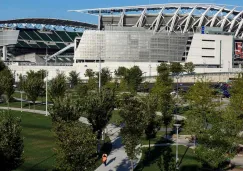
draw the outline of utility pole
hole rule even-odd
[[[46,47],[46,61],[45,60],[46,68],[46,114],[44,115],[48,116],[48,77],[47,64],[48,60],[47,59],[48,59],[47,54],[48,54],[47,49]]]
[[[101,90],[101,55],[99,58],[99,94]]]
[[[176,145],[176,167],[177,171],[179,169],[178,162],[179,161],[178,154],[178,138],[179,126],[180,128],[181,124],[174,124],[174,126],[175,126],[177,130],[177,134]]]

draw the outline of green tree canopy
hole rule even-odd
[[[188,73],[186,74],[192,74],[193,73],[195,69],[195,65],[191,62],[186,62],[188,63],[185,63],[184,67],[184,71]]]
[[[112,80],[112,78],[110,70],[107,68],[102,68],[101,71],[101,86],[104,86],[105,85]],[[99,80],[99,72],[96,72],[97,80]]]
[[[125,67],[120,67],[116,70],[115,71],[115,75],[118,77],[125,77],[127,73],[127,68]]]
[[[172,62],[170,65],[170,70],[173,76],[174,75],[178,75],[183,72],[183,66],[178,62]]]
[[[86,69],[85,74],[84,72],[85,77],[89,77],[90,78],[95,76],[95,72],[91,69]]]
[[[64,121],[68,122],[69,121],[76,121],[81,117],[83,112],[83,108],[82,104],[79,99],[73,99],[69,96],[68,96],[64,98],[59,98],[54,100],[53,106],[50,107],[50,114],[53,122]]]
[[[1,71],[0,72],[0,90],[2,90],[2,91],[6,96],[6,100],[8,104],[11,97],[14,92],[14,88],[13,86],[15,82],[14,77],[10,69],[6,67],[6,68]]]
[[[138,88],[138,86],[142,83],[143,79],[142,76],[143,74],[141,70],[138,66],[133,66],[133,67],[127,70],[127,74],[125,75],[124,80],[126,81],[128,88],[132,91],[136,92]]]
[[[94,164],[96,159],[96,147],[96,139],[95,134],[93,134],[91,129],[87,126],[77,121],[78,122],[69,122],[61,121],[57,123],[56,123],[54,127],[55,135],[56,133],[57,145],[57,149],[56,154],[57,152],[56,161],[56,167],[58,170],[75,171],[88,171],[96,169]]]
[[[31,70],[32,71],[27,72],[27,76],[23,83],[24,90],[29,100],[33,102],[35,106],[35,102],[40,95],[44,88],[44,70],[42,70],[35,72]]]
[[[78,85],[79,79],[79,73],[78,73],[75,71],[71,71],[69,74],[68,80],[71,85],[72,88]]]
[[[24,160],[23,157],[24,148],[23,139],[21,135],[22,130],[20,126],[20,122],[21,122],[20,118],[14,117],[11,113],[7,113],[3,111],[0,111],[0,154],[1,166],[1,170],[6,171],[10,171],[15,169],[22,165]]]
[[[136,159],[136,155],[140,152],[140,148],[136,148],[140,143],[141,142],[141,138],[143,134],[144,130],[144,126],[147,125],[147,111],[146,106],[147,106],[141,98],[134,96],[130,94],[123,94],[121,99],[119,103],[120,110],[119,113],[122,119],[123,124],[124,122],[124,127],[122,127],[121,131],[121,135],[125,149],[126,152],[131,162],[132,167],[133,165],[133,160]]]
[[[66,77],[63,73],[59,73],[58,75],[49,82],[48,91],[49,94],[52,100],[60,98],[63,98],[64,97],[67,90],[67,86]]]

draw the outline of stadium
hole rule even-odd
[[[171,62],[193,62],[196,68],[194,72],[201,73],[226,72],[233,72],[240,71],[242,67],[243,57],[243,11],[242,7],[212,4],[156,4],[154,5],[147,5],[77,10],[69,10],[69,12],[75,12],[88,14],[97,16],[97,24],[84,23],[84,22],[59,19],[29,18],[0,21],[0,42],[2,58],[9,66],[13,70],[17,73],[24,73],[29,70],[35,70],[44,69],[48,70],[51,76],[55,76],[59,72],[63,72],[67,73],[73,70],[79,72],[82,78],[86,69],[90,68],[95,71],[99,71],[99,62],[104,67],[108,67],[112,72],[120,66],[131,67],[135,65],[139,66],[143,72],[151,76],[157,75],[156,67],[162,62],[170,63]]]

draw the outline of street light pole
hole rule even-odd
[[[179,169],[178,162],[179,161],[178,154],[178,133],[179,127],[182,125],[180,124],[174,124],[174,126],[175,126],[177,130],[177,134],[176,145],[176,169]]]
[[[24,92],[20,91],[21,95],[21,113],[22,111],[22,100],[23,102],[22,93]]]
[[[101,90],[101,57],[99,57],[99,94]]]
[[[44,115],[48,116],[48,79],[47,66],[48,59],[47,58],[47,47],[46,50],[46,114]]]

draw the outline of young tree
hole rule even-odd
[[[125,149],[126,152],[131,162],[132,169],[133,171],[133,161],[136,157],[136,155],[140,152],[140,148],[136,148],[140,143],[144,130],[144,126],[147,125],[147,114],[146,105],[143,100],[130,94],[124,94],[119,104],[120,109],[119,113],[122,119],[123,124],[124,122],[124,127],[122,127],[121,131],[121,135]]]
[[[103,129],[105,128],[109,121],[112,115],[112,111],[114,110],[115,104],[115,95],[113,90],[110,90],[102,89],[100,93],[98,92],[88,92],[90,93],[86,96],[85,107],[84,111],[90,124],[92,125],[93,131],[95,133],[97,133],[97,139],[98,141],[97,150],[99,153],[99,140],[100,140]]]
[[[85,77],[89,77],[89,79],[95,76],[95,72],[91,69],[86,69],[85,74],[84,73]]]
[[[109,82],[112,80],[110,79],[112,79],[110,70],[107,68],[102,68],[101,73],[101,87],[105,85]],[[96,72],[97,80],[99,80],[99,72]]]
[[[50,84],[49,87],[48,92],[50,96],[50,97],[52,100],[60,98],[63,98],[65,96],[67,89],[66,78],[64,74],[63,73],[59,73],[56,77],[51,80],[49,84]]]
[[[170,124],[172,121],[173,117],[172,113],[173,113],[174,106],[174,102],[171,95],[170,94],[172,91],[172,80],[169,76],[169,67],[167,64],[161,63],[160,66],[158,66],[157,70],[159,74],[156,80],[156,82],[152,90],[152,94],[156,97],[157,101],[157,110],[162,112],[162,122],[166,128],[166,138],[167,136],[167,129]]]
[[[68,80],[71,85],[72,88],[78,85],[79,79],[79,73],[78,73],[75,71],[71,71],[69,74]]]
[[[2,60],[0,60],[0,71],[4,70],[6,67],[6,66]]]
[[[9,106],[9,101],[11,97],[14,92],[14,86],[13,88],[14,82],[15,82],[14,77],[10,69],[6,68],[1,71],[0,72],[0,87],[1,87],[3,91],[6,96],[6,100]]]
[[[20,123],[22,121],[18,118],[13,116],[12,114],[1,111],[0,118],[0,154],[1,166],[1,170],[6,171],[14,170],[23,164],[23,152],[24,148],[23,139],[21,135],[22,128],[21,130]]]
[[[120,67],[116,70],[114,71],[116,72],[114,72],[117,77],[123,77],[123,79],[126,75],[128,70],[126,67]]]
[[[174,157],[172,153],[171,147],[167,147],[163,152],[162,157],[161,155],[157,162],[157,165],[160,171],[175,171],[176,169],[176,163]]]
[[[124,78],[124,80],[125,80],[128,87],[131,91],[136,92],[138,88],[138,87],[142,82],[143,78],[142,80],[142,73],[141,69],[137,66],[133,66],[133,67],[129,69],[126,71],[127,73]]]
[[[155,138],[157,133],[159,130],[161,126],[161,122],[157,120],[156,115],[156,98],[150,95],[149,96],[144,98],[144,103],[148,105],[146,107],[147,117],[147,125],[145,127],[145,131],[146,137],[149,141],[149,156],[150,154],[150,142],[151,138]]]
[[[42,71],[38,72],[30,71],[28,73],[27,71],[27,76],[25,80],[24,81],[24,90],[29,100],[30,99],[33,103],[35,108],[35,103],[37,99],[40,95],[44,88],[44,79]]]
[[[195,65],[191,62],[186,62],[188,63],[185,63],[184,67],[184,71],[188,73],[188,74],[192,74],[193,73],[195,69]]]
[[[96,150],[95,151],[96,143],[96,138],[91,129],[87,126],[78,122],[79,121],[73,122],[60,121],[56,123],[55,122],[54,129],[56,135],[57,143],[57,147],[56,168],[60,170],[69,170],[84,171],[95,170],[94,165],[96,158],[96,154],[95,156]]]
[[[63,98],[59,98],[54,100],[53,106],[50,107],[50,115],[52,119],[52,122],[65,121],[67,122],[72,121],[79,121],[77,120],[81,117],[83,112],[83,108],[82,104],[79,99],[71,99],[71,97],[67,96],[69,97]]]
[[[172,62],[170,65],[170,70],[173,76],[174,75],[178,75],[183,72],[183,66],[178,62]]]

